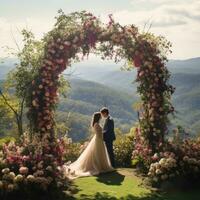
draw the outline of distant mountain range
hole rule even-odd
[[[103,105],[106,105],[112,108],[113,112],[113,116],[117,119],[117,123],[127,124],[136,120],[136,113],[132,109],[132,103],[134,103],[138,97],[136,93],[136,84],[133,82],[136,75],[136,71],[120,71],[121,64],[116,65],[116,64],[104,62],[100,63],[95,63],[85,62],[76,64],[64,72],[66,76],[71,82],[72,88],[68,100],[61,99],[61,103],[58,108],[61,111],[70,110],[78,114],[82,117],[84,116],[88,119],[92,112],[98,109]],[[176,87],[176,91],[172,99],[177,111],[175,119],[172,119],[173,124],[181,125],[187,129],[192,134],[200,133],[200,58],[191,58],[193,59],[181,60],[170,60],[167,65],[172,74],[170,82]],[[0,65],[0,79],[5,79],[6,74],[14,67],[13,63],[17,61],[9,60]]]
[[[120,70],[121,65],[120,64],[116,65],[115,64],[111,65],[104,65],[102,61],[102,64],[88,66],[83,64],[78,65],[77,63],[75,67],[70,68],[63,73],[68,74],[73,74],[71,75],[73,79],[73,77],[100,83],[113,88],[124,91],[133,92],[135,91],[136,85],[131,83],[135,82],[134,81],[136,76],[136,70],[128,71]],[[170,60],[167,65],[169,70],[172,74],[172,78],[175,74],[179,73],[184,74],[200,74],[200,57],[196,58],[195,58],[184,60]]]
[[[68,117],[70,114],[69,121],[69,125],[70,129],[69,134],[71,138],[75,141],[86,138],[88,133],[88,129],[90,125],[90,121],[93,113],[99,111],[103,106],[107,106],[110,110],[111,114],[115,121],[115,127],[121,129],[125,132],[128,132],[131,127],[133,126],[137,119],[137,114],[132,108],[132,104],[136,101],[136,97],[125,92],[119,91],[108,87],[101,84],[89,81],[78,79],[72,79],[70,85],[71,83],[71,89],[67,98],[61,98],[57,111],[58,111],[58,121],[66,122]],[[69,115],[66,115],[67,112]]]
[[[5,79],[7,74],[8,74],[8,72],[15,68],[15,63],[17,63],[17,60],[14,58],[8,58],[10,59],[0,60],[0,80]]]

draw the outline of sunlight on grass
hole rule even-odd
[[[112,197],[119,198],[124,197],[129,195],[133,195],[136,197],[144,197],[149,194],[150,194],[150,190],[149,190],[145,188],[141,185],[142,181],[137,177],[133,175],[128,174],[124,175],[123,171],[120,171],[120,173],[117,172],[105,174],[98,177],[92,177],[80,178],[75,181],[75,185],[77,186],[79,191],[75,196],[78,199],[84,196],[88,196],[95,197],[95,194],[99,193],[110,194],[108,195]]]
[[[76,191],[74,195],[73,199],[86,200],[200,200],[200,191],[185,191],[179,192],[174,189],[173,191],[163,193],[159,193],[153,192],[149,189],[145,188],[142,184],[142,180],[138,177],[133,174],[132,169],[120,169],[115,172],[106,174],[96,177],[92,177],[80,178],[74,181],[74,186],[76,187]]]

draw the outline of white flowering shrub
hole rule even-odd
[[[173,178],[180,173],[178,172],[177,167],[177,162],[175,158],[171,157],[165,158],[166,157],[162,158],[157,162],[151,164],[149,169],[148,176],[150,176],[154,182],[157,182],[166,180],[170,178]]]
[[[155,153],[152,157],[152,163],[150,166],[149,170],[148,175],[153,183],[158,185],[165,181],[176,181],[180,178],[186,182],[191,184],[195,183],[199,183],[198,177],[200,176],[200,139],[196,139],[198,140],[185,140],[180,143],[181,144],[172,143],[168,143],[166,147],[167,150],[165,152]]]

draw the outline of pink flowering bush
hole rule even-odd
[[[134,138],[134,149],[132,153],[132,158],[134,165],[138,166],[138,167],[144,171],[147,171],[152,161],[152,151],[151,147],[147,145],[144,137],[143,137],[139,128],[138,127],[135,129]]]
[[[14,192],[18,191],[22,191],[27,190],[24,188],[29,188],[33,193],[35,188],[38,191],[46,191],[50,189],[50,188],[59,189],[67,187],[69,182],[65,176],[63,171],[62,166],[64,162],[64,154],[69,144],[68,140],[64,138],[53,142],[54,151],[50,150],[48,146],[46,146],[44,141],[38,142],[37,138],[31,142],[25,136],[22,141],[17,143],[13,141],[7,144],[5,144],[0,152],[0,194],[5,194]]]

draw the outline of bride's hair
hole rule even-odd
[[[99,122],[101,118],[101,113],[99,112],[95,112],[93,115],[91,123],[92,128],[94,125],[94,124]]]

